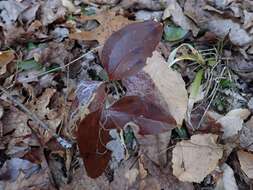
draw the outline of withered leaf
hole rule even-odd
[[[99,177],[104,171],[105,170],[110,159],[110,151],[108,151],[105,147],[105,146],[109,140],[109,135],[108,130],[104,130],[102,126],[100,126],[101,109],[99,110],[91,113],[86,117],[81,122],[78,127],[77,140],[81,157],[83,158],[84,163],[88,176],[92,177],[93,178]]]
[[[104,46],[102,51],[101,60],[111,80],[117,80],[137,73],[141,68],[145,66],[146,61],[147,57],[150,57],[155,49],[161,38],[163,29],[162,25],[160,23],[153,21],[145,21],[145,22],[129,24],[129,25],[112,34],[106,42]]]
[[[149,101],[143,97],[135,96],[125,96],[112,105],[109,109],[107,109],[105,114],[108,126],[113,125],[118,128],[123,128],[127,123],[132,122],[139,126],[139,135],[148,135],[153,134],[153,135],[168,131],[176,126],[176,122],[173,117],[151,101]]]
[[[86,31],[76,32],[69,35],[70,39],[81,40],[91,41],[92,40],[96,40],[102,45],[109,37],[112,33],[133,22],[134,21],[129,20],[126,18],[120,15],[115,15],[117,14],[113,11],[104,11],[98,14],[89,16],[83,15],[82,15],[79,20],[82,24],[83,23],[90,20],[96,20],[100,25],[96,28],[90,31]]]

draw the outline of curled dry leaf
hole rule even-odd
[[[152,57],[147,59],[147,65],[140,72],[133,76],[123,79],[123,84],[127,89],[127,95],[136,95],[142,97],[144,97],[149,100],[162,107],[166,112],[171,114],[175,118],[177,125],[181,126],[186,113],[187,107],[188,98],[187,91],[185,87],[185,84],[180,74],[168,67],[164,59],[159,53],[155,51]]]
[[[0,50],[0,75],[4,74],[4,72],[5,74],[7,70],[7,66],[15,57],[14,52],[12,51],[3,51],[1,52]]]
[[[62,1],[60,0],[47,0],[43,2],[41,10],[41,20],[43,25],[46,26],[54,22],[58,19],[60,19],[64,18],[66,11],[65,7],[62,5]]]
[[[102,53],[101,60],[111,80],[118,80],[137,73],[141,68],[145,66],[146,61],[147,57],[150,57],[155,49],[161,38],[163,29],[161,24],[157,22],[153,21],[146,21],[144,22],[131,24],[112,34],[106,42],[103,48]]]
[[[236,110],[232,110],[223,117],[219,119],[218,119],[217,123],[220,123],[222,126],[222,131],[224,132],[222,138],[225,139],[233,136],[237,134],[242,129],[244,120],[250,115],[250,111],[247,109],[234,109]]]
[[[221,159],[223,154],[223,149],[221,145],[216,144],[218,136],[211,134],[204,134],[202,135],[195,135],[191,137],[191,140],[185,140],[178,142],[173,150],[173,156],[172,161],[173,173],[178,179],[182,181],[195,182],[199,183],[210,173],[215,169],[218,164],[219,159]]]
[[[228,164],[224,163],[221,167],[223,173],[222,177],[218,180],[217,184],[214,190],[238,190],[238,185],[237,187],[236,181],[234,176],[234,172],[233,170]]]
[[[172,16],[172,21],[173,19],[174,23],[181,27],[185,30],[187,31],[191,30],[192,31],[194,36],[196,36],[198,34],[199,30],[195,24],[187,17],[185,16],[183,11],[179,4],[178,4],[176,0],[172,0],[168,5],[164,12],[164,18]]]
[[[247,121],[245,126],[243,126],[242,131],[241,129],[239,136],[240,134],[240,146],[246,149],[246,150],[251,151],[253,152],[253,117],[250,117],[252,118],[248,121]]]
[[[96,20],[98,21],[100,25],[98,27],[91,31],[85,31],[77,32],[70,34],[70,38],[72,39],[79,40],[85,40],[87,41],[96,40],[102,45],[109,37],[112,33],[120,29],[128,24],[132,23],[133,22],[124,17],[120,15],[115,15],[115,12],[111,11],[105,11],[96,15],[88,16],[81,16],[80,18],[80,22],[85,22],[89,20]]]
[[[31,111],[37,115],[41,120],[47,124],[50,129],[51,130],[56,131],[63,120],[64,112],[63,104],[63,100],[61,96],[58,96],[56,100],[55,96],[58,95],[56,89],[51,88],[47,88],[42,94],[42,95],[37,98],[34,97],[30,103],[29,101],[28,107]],[[38,129],[39,135],[40,133],[43,137],[43,142],[47,142],[51,139],[52,135],[51,133],[40,128],[36,128],[35,130]],[[32,126],[35,123],[31,123]]]
[[[252,169],[253,163],[253,154],[245,151],[240,150],[240,151],[237,152],[238,157],[241,167],[241,168],[247,176],[251,179],[253,179],[253,167]]]

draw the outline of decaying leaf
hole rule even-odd
[[[15,57],[14,52],[12,51],[3,51],[1,52],[0,53],[0,62],[1,66],[5,65],[12,61]]]
[[[238,157],[241,167],[241,168],[247,176],[251,179],[253,179],[253,154],[242,150],[241,150],[237,152]]]
[[[40,164],[36,164],[24,159],[16,158],[11,158],[11,159],[5,162],[3,166],[0,170],[0,189],[9,190],[19,190],[24,189],[28,190],[39,189],[50,189],[55,190],[54,186],[51,184],[50,179],[49,172],[45,158],[43,158],[43,162]]]
[[[242,131],[241,129],[239,136],[240,134],[240,146],[248,150],[248,151],[252,151],[253,153],[253,119],[252,116],[250,120],[246,122],[245,126],[243,126]]]
[[[222,171],[223,171],[223,175],[222,176],[218,181],[216,186],[214,190],[238,190],[238,185],[237,187],[236,181],[234,176],[234,172],[233,170],[228,164],[224,163],[221,167]]]
[[[224,132],[222,138],[225,139],[229,137],[231,137],[237,134],[242,129],[243,125],[243,120],[244,120],[250,115],[250,111],[247,109],[236,109],[234,110],[233,110],[228,113],[223,117],[219,119],[218,119],[217,123],[220,123],[222,126],[222,131]]]
[[[167,163],[167,147],[170,141],[171,137],[171,131],[170,131],[155,135],[149,135],[141,136],[137,133],[135,133],[138,143],[140,147],[140,154],[144,154],[150,158],[153,162],[162,167],[164,167]]]
[[[43,25],[46,26],[52,23],[58,19],[64,18],[66,11],[65,7],[62,5],[62,1],[60,0],[45,0],[42,5],[42,9],[41,20]]]
[[[123,80],[123,84],[127,89],[127,95],[137,95],[141,97],[144,97],[162,107],[165,111],[169,113],[174,117],[177,122],[177,126],[181,126],[186,113],[187,107],[188,97],[187,92],[185,88],[185,84],[180,74],[168,67],[166,62],[162,56],[158,52],[154,52],[152,57],[147,59],[147,65],[140,72],[135,75],[130,77]]]
[[[69,125],[72,126],[77,120],[82,119],[88,114],[97,110],[103,107],[103,104],[105,100],[106,95],[105,88],[105,83],[96,81],[81,81],[77,88],[76,93],[76,97],[71,106],[70,110],[69,121]]]
[[[0,50],[0,75],[4,74],[4,72],[5,74],[7,70],[7,66],[15,57],[14,52],[12,51],[3,51],[1,52]]]
[[[196,36],[197,35],[199,30],[196,26],[190,19],[185,16],[182,9],[179,4],[178,4],[176,0],[175,0],[170,1],[170,2],[165,10],[166,15],[169,16],[171,15],[174,22],[176,24],[181,27],[185,30],[187,31],[191,30],[192,31],[194,36]],[[166,18],[165,14],[164,17],[165,18]]]
[[[93,40],[97,40],[102,46],[104,43],[109,37],[112,33],[133,22],[124,17],[119,15],[115,15],[115,12],[111,11],[105,11],[98,14],[99,15],[85,16],[81,16],[80,21],[80,22],[84,22],[90,20],[96,20],[99,22],[100,26],[99,26],[95,29],[91,31],[84,31],[72,33],[69,37],[72,39],[79,40],[84,40],[88,41]]]
[[[134,74],[138,72],[141,68],[145,66],[146,61],[147,57],[150,57],[155,49],[161,38],[162,34],[162,26],[160,23],[153,21],[146,21],[144,22],[131,24],[112,34],[105,44],[103,48],[101,59],[103,65],[108,73],[110,80],[116,80],[121,79]]]
[[[218,164],[219,159],[221,159],[223,154],[223,149],[221,145],[216,144],[218,136],[211,134],[204,134],[202,135],[193,135],[190,140],[185,140],[178,142],[176,146],[173,150],[173,156],[172,161],[173,173],[178,179],[182,181],[195,182],[199,183],[210,173],[215,169]]]
[[[42,95],[37,98],[33,97],[35,98],[30,102],[28,106],[30,110],[36,114],[42,121],[46,123],[51,130],[56,131],[60,124],[63,120],[63,115],[64,111],[63,108],[63,104],[59,103],[61,102],[61,98],[60,97],[53,103],[50,101],[53,101],[53,96],[57,93],[55,89],[51,88],[47,88],[42,94]],[[43,141],[46,142],[50,140],[52,136],[52,134],[47,131],[46,131],[39,129],[40,133],[43,134]],[[60,104],[57,104],[59,105],[53,104],[57,102]]]

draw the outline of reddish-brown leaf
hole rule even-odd
[[[101,110],[100,110],[93,112],[86,116],[81,122],[78,127],[77,140],[81,157],[83,158],[84,163],[88,176],[92,177],[93,178],[99,177],[104,171],[105,170],[110,159],[110,151],[108,151],[105,147],[106,143],[109,142],[109,134],[107,130],[104,130],[100,124]]]
[[[163,110],[158,106],[152,102],[142,97],[136,96],[125,96],[115,103],[108,109],[106,110],[106,114],[104,114],[107,120],[107,126],[110,126],[110,128],[116,127],[119,128],[123,128],[128,122],[132,122],[139,126],[140,129],[139,134],[142,135],[153,135],[168,131],[175,127],[176,127],[176,122],[174,118],[169,114]]]
[[[160,23],[153,21],[145,21],[145,22],[129,24],[129,25],[112,34],[106,42],[104,46],[102,51],[101,60],[111,80],[118,80],[136,73],[145,65],[147,57],[150,57],[155,49],[161,38],[162,34],[162,26]]]

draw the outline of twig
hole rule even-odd
[[[65,148],[70,148],[72,147],[72,143],[68,142],[68,141],[61,137],[57,134],[51,129],[41,120],[40,120],[38,116],[33,113],[26,107],[20,102],[11,95],[6,89],[1,86],[0,87],[0,91],[2,91],[7,97],[10,101],[16,105],[24,112],[28,115],[30,119],[37,123],[38,125],[39,126],[45,130],[49,131],[52,135],[52,136],[56,138],[59,143]]]
[[[39,74],[32,76],[34,77],[29,78],[30,80],[32,79],[36,79],[38,77],[42,76],[46,74],[48,74],[55,71],[58,71],[64,68],[68,67],[72,64],[88,55],[90,53],[94,51],[99,49],[99,48],[103,46],[99,46],[97,47],[93,49],[92,49],[89,51],[85,53],[79,57],[75,59],[63,66],[55,68],[52,69],[44,72],[38,73]]]

